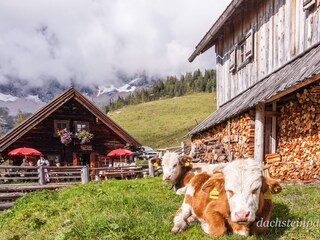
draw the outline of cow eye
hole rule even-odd
[[[230,198],[234,195],[234,192],[230,190],[225,191],[227,192]]]
[[[174,164],[173,167],[174,168],[178,165],[176,164]]]
[[[257,194],[258,190],[258,188],[257,188],[253,190],[252,193],[253,194]]]

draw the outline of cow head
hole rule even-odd
[[[162,166],[163,172],[163,182],[173,184],[177,183],[178,180],[183,172],[184,171],[192,168],[192,158],[189,156],[180,156],[176,153],[174,152],[167,152],[163,155],[162,159],[158,158],[151,159],[152,164],[157,164]]]
[[[253,159],[249,158],[244,160],[236,160],[230,163],[225,167],[223,171],[225,180],[225,190],[227,195],[228,201],[230,207],[231,221],[239,223],[248,224],[254,222],[256,217],[256,213],[259,209],[262,200],[263,205],[263,195],[262,187],[264,186],[262,173],[263,167],[261,163]]]

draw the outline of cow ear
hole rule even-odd
[[[161,158],[157,157],[155,158],[153,158],[150,160],[154,167],[156,167],[160,166],[162,161]]]
[[[271,193],[274,194],[280,193],[282,190],[282,188],[280,184],[277,180],[267,177],[264,177],[263,175],[262,180],[262,189],[261,189],[263,193],[267,192],[269,189]]]
[[[219,173],[216,173],[206,181],[202,187],[202,191],[207,192],[205,193],[210,193],[213,188],[216,188],[219,193],[223,191],[224,189],[224,179],[223,174]]]
[[[180,156],[179,158],[179,162],[181,166],[187,167],[192,166],[192,157],[185,155],[184,156]]]

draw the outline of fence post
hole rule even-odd
[[[154,168],[153,163],[152,165],[151,160],[148,160],[149,175],[149,176],[154,177],[155,177]]]
[[[182,155],[185,155],[185,142],[181,142],[181,145]]]
[[[81,180],[82,184],[84,184],[88,182],[89,182],[89,167],[87,166],[83,166],[83,168],[81,170]]]
[[[41,165],[38,169],[38,174],[39,180],[38,180],[40,185],[44,185],[45,184],[45,180],[44,169]]]

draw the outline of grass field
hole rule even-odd
[[[144,145],[150,146],[154,148],[159,148],[173,146],[179,146],[182,141],[187,141],[188,139],[183,138],[186,133],[192,129],[199,123],[211,114],[215,109],[215,93],[199,93],[195,94],[171,99],[167,99],[130,106],[124,108],[108,114],[108,115],[133,136]]]
[[[161,240],[176,239],[211,239],[200,228],[198,223],[192,224],[187,230],[180,234],[174,235],[170,233],[173,215],[182,203],[182,197],[175,194],[169,185],[162,184],[160,177],[123,181],[116,180],[101,182],[93,182],[56,191],[46,191],[33,193],[19,199],[14,207],[6,212],[0,214],[0,240],[17,239],[30,239],[34,240],[43,239],[67,240],[72,239],[110,239],[114,240],[127,239],[157,239]],[[315,222],[319,221],[320,211],[320,186],[285,186],[282,193],[274,196],[274,210],[272,216],[272,220],[303,220]],[[320,239],[320,228],[316,226],[306,228],[294,226],[292,227],[278,227],[270,228],[267,234],[249,237],[249,239]],[[217,239],[247,239],[239,236],[225,236]]]

